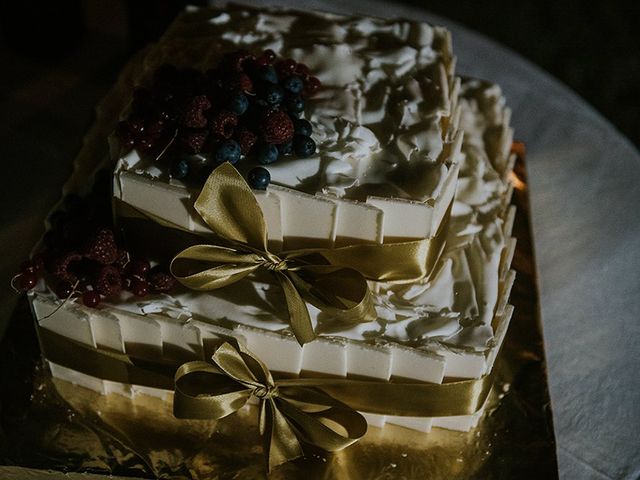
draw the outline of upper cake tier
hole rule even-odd
[[[194,67],[203,72],[219,64],[224,55],[241,49],[257,54],[267,49],[305,65],[322,83],[322,89],[306,101],[304,115],[310,121],[317,150],[308,158],[282,157],[268,165],[272,185],[267,192],[256,192],[267,222],[271,242],[285,248],[299,247],[299,238],[310,239],[314,245],[325,246],[431,237],[438,229],[454,196],[461,140],[458,130],[457,98],[460,84],[454,79],[454,64],[449,33],[444,29],[417,22],[345,17],[327,14],[255,10],[244,7],[229,7],[224,10],[204,9],[184,13],[156,45],[147,52],[132,84],[147,85],[160,64]],[[164,220],[180,228],[196,231],[207,231],[190,206],[201,185],[179,180],[154,158],[126,150],[114,140],[111,153],[118,161],[114,192],[116,199],[134,209],[121,209],[121,215],[134,215],[133,211]],[[248,154],[235,165],[244,176],[259,163]],[[212,98],[211,103],[227,100]]]

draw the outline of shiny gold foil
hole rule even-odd
[[[147,396],[137,396],[132,400],[115,394],[103,395],[51,378],[41,363],[30,311],[23,305],[16,312],[1,347],[0,398],[0,458],[3,464],[70,471],[87,471],[133,477],[249,479],[266,477],[262,444],[257,425],[257,408],[250,407],[219,421],[179,420],[173,417],[170,403]],[[275,479],[332,479],[336,478],[415,479],[540,479],[557,478],[555,444],[546,376],[538,303],[537,283],[530,228],[526,177],[523,163],[519,162],[514,173],[518,180],[514,200],[518,208],[514,230],[518,245],[513,263],[517,276],[511,298],[515,313],[495,368],[496,382],[478,427],[467,434],[435,428],[427,434],[389,425],[381,429],[371,427],[362,440],[343,451],[333,454],[307,449],[305,457],[276,468],[268,477]]]

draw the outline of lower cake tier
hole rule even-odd
[[[240,324],[228,328],[195,318],[180,308],[155,312],[149,304],[146,312],[136,313],[115,307],[90,308],[71,302],[62,303],[46,292],[33,292],[29,297],[34,316],[37,320],[39,334],[44,355],[48,359],[53,376],[105,394],[116,393],[127,396],[147,394],[169,399],[171,391],[124,383],[108,381],[86,374],[85,365],[79,358],[63,366],[57,361],[64,347],[52,347],[47,338],[54,336],[94,349],[105,349],[138,357],[177,364],[193,360],[207,360],[222,341],[234,339],[243,344],[267,365],[271,371],[285,377],[340,377],[383,380],[413,380],[432,383],[442,383],[454,378],[480,378],[490,373],[506,332],[513,309],[508,305],[496,314],[493,323],[495,334],[490,346],[481,352],[443,347],[426,351],[381,341],[370,344],[340,338],[322,337],[300,348],[294,337]],[[434,418],[422,418],[364,414],[369,425],[382,427],[386,422],[421,431],[429,431],[433,426],[466,431],[474,427],[481,415],[481,410],[472,415]]]

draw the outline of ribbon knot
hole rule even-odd
[[[194,205],[195,209],[220,240],[220,244],[192,245],[176,255],[171,264],[171,271],[178,281],[189,288],[203,291],[221,288],[234,283],[262,268],[271,273],[280,285],[286,302],[289,323],[296,338],[301,345],[315,339],[315,334],[307,306],[308,302],[335,320],[350,324],[369,322],[377,318],[367,280],[402,283],[413,282],[423,278],[433,271],[444,245],[446,221],[434,238],[387,244],[363,244],[331,249],[304,249],[281,252],[277,255],[268,250],[266,225],[262,211],[253,193],[243,178],[231,164],[225,162],[211,173]],[[194,269],[194,261],[199,266]]]
[[[278,387],[274,385],[270,385],[266,386],[261,384],[252,391],[252,395],[260,399],[261,400],[265,400],[273,397],[278,396]]]
[[[288,268],[288,264],[286,260],[282,259],[275,255],[271,254],[268,256],[264,257],[264,264],[267,269],[271,271],[277,272],[285,270]]]
[[[305,386],[289,386],[285,384],[280,388],[263,362],[242,346],[223,343],[212,356],[213,363],[194,361],[186,363],[179,367],[175,375],[174,415],[178,418],[220,419],[244,407],[251,396],[256,396],[260,402],[259,418],[260,432],[264,441],[264,450],[268,459],[268,470],[303,455],[301,442],[311,443],[328,451],[336,451],[346,448],[366,434],[367,424],[363,416],[351,408],[320,390]],[[336,424],[337,428],[327,425]]]

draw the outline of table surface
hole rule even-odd
[[[640,332],[640,196],[640,155],[633,145],[573,92],[511,51],[448,20],[418,9],[369,0],[347,2],[306,0],[294,2],[281,1],[277,3],[347,13],[405,17],[445,25],[452,31],[458,74],[485,78],[501,85],[511,107],[516,138],[526,142],[534,238],[541,289],[541,305],[561,479],[637,479],[640,475],[640,352],[635,340]],[[39,64],[20,58],[5,49],[0,51],[15,68],[1,95],[0,152],[4,165],[4,179],[11,179],[0,191],[0,244],[5,252],[0,268],[0,278],[10,278],[41,232],[42,219],[59,194],[59,188],[71,171],[72,159],[91,120],[93,106],[105,94],[123,60],[124,42],[104,35],[95,35],[64,61],[43,69]],[[0,290],[0,335],[14,303],[5,285]],[[244,0],[244,3],[267,4],[275,2]],[[21,475],[18,471],[6,472],[13,479]]]

